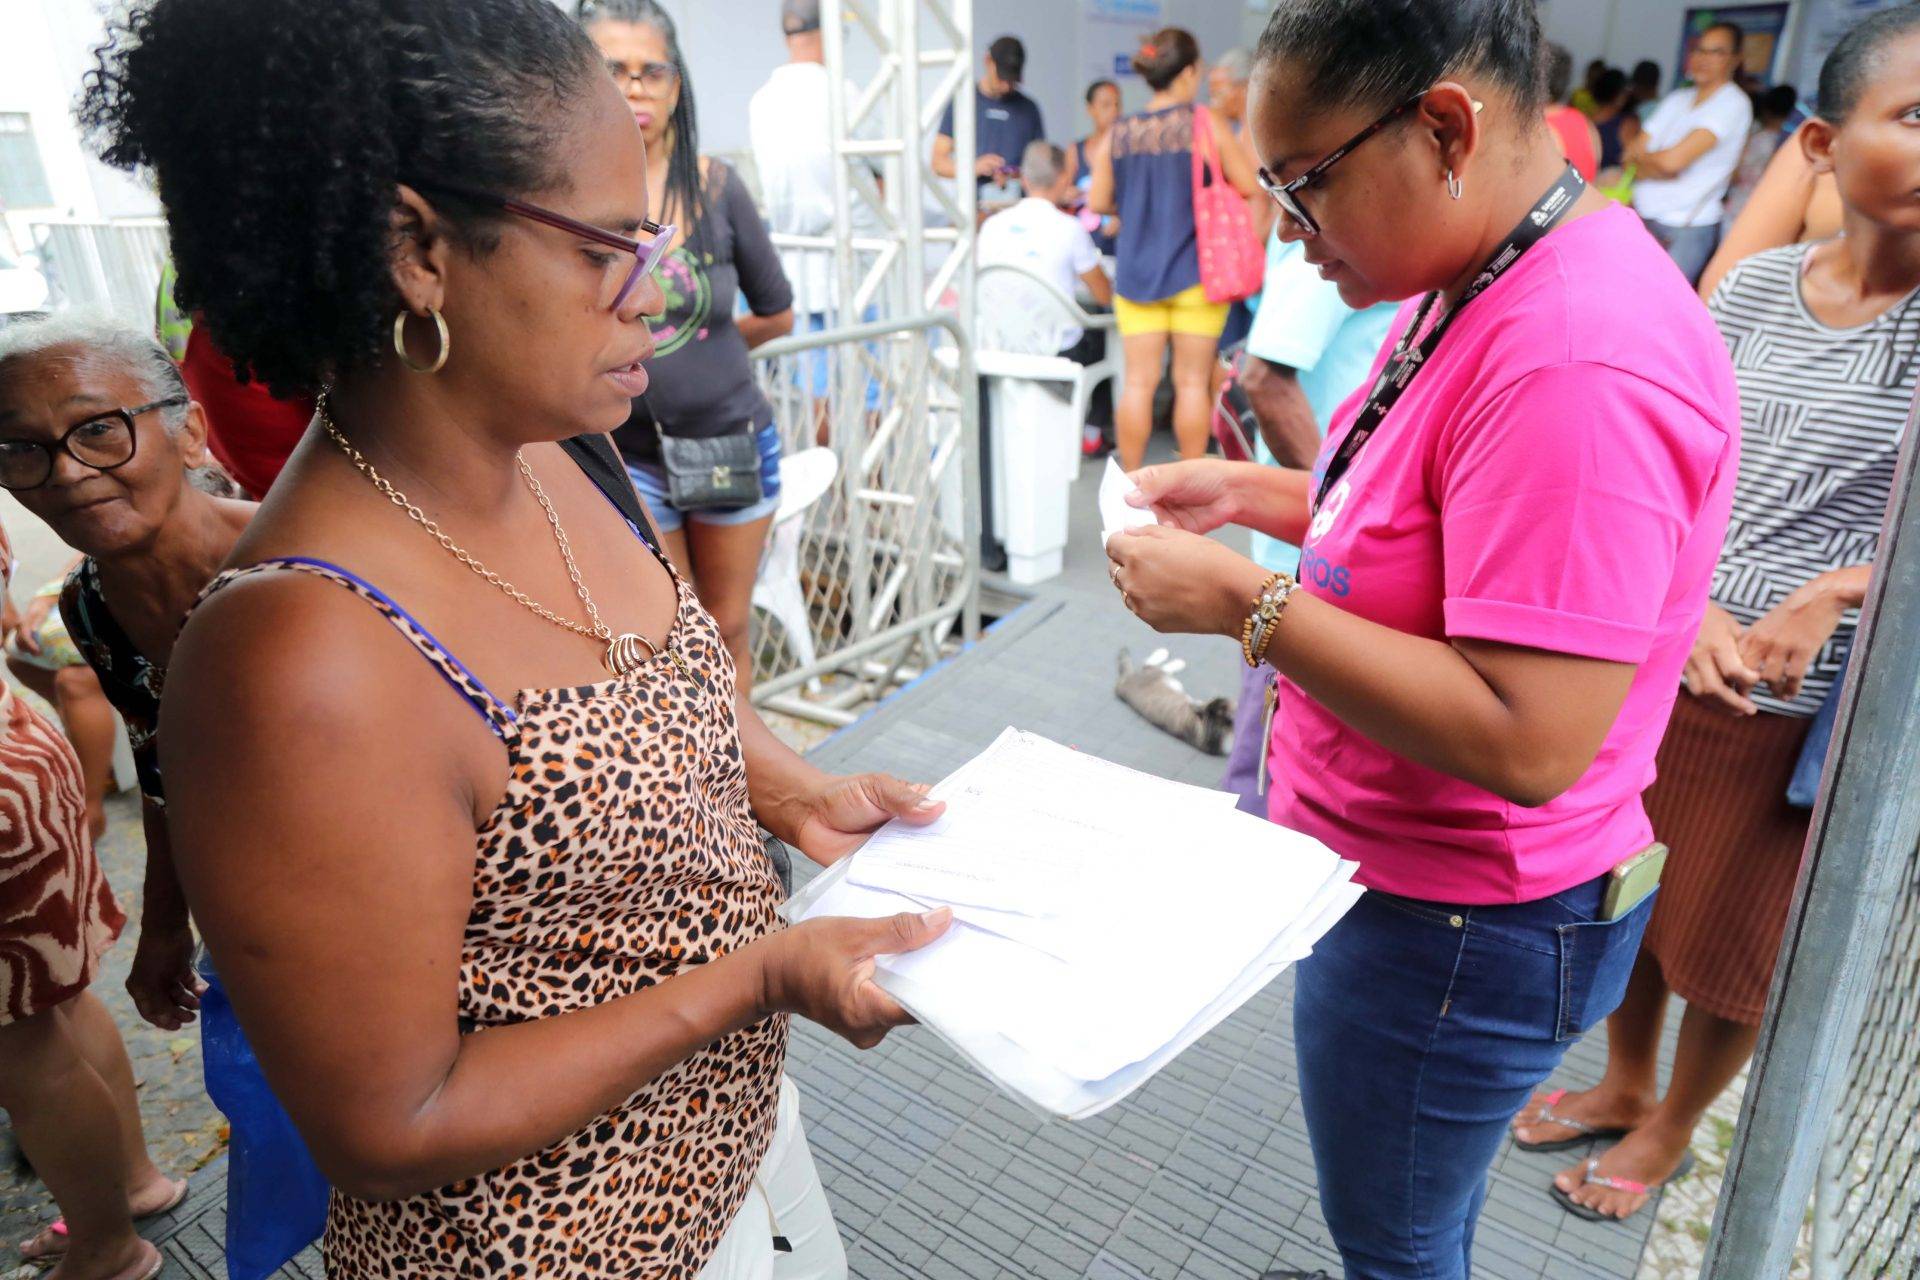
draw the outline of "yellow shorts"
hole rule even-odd
[[[1167,298],[1151,302],[1138,302],[1116,295],[1113,305],[1118,330],[1123,337],[1154,334],[1177,334],[1216,338],[1223,332],[1231,304],[1208,302],[1202,285],[1196,285]]]

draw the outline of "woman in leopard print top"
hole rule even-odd
[[[336,1190],[326,1237],[329,1274],[342,1277],[689,1276],[757,1254],[773,1275],[771,1204],[753,1185],[812,1171],[780,1083],[788,1014],[801,1013],[866,1046],[906,1017],[870,980],[872,955],[926,944],[945,917],[819,921],[784,930],[755,819],[821,863],[843,856],[889,818],[933,819],[923,790],[885,776],[828,777],[780,744],[741,699],[714,624],[651,546],[653,531],[602,442],[641,387],[661,292],[650,278],[644,149],[632,115],[585,35],[548,0],[342,0],[322,24],[295,0],[151,0],[114,33],[84,107],[113,162],[151,167],[166,201],[181,295],[241,370],[281,393],[326,392],[324,408],[175,645],[162,708],[170,829],[183,888],[268,1076]],[[845,1273],[830,1226],[815,1234],[808,1274]],[[630,663],[591,633],[599,618],[652,657]],[[524,596],[511,596],[448,551],[455,546]]]

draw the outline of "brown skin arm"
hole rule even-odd
[[[1476,640],[1438,641],[1401,632],[1349,613],[1317,597],[1298,592],[1277,625],[1265,654],[1268,661],[1339,719],[1389,750],[1526,807],[1545,804],[1572,786],[1592,764],[1630,689],[1635,666]],[[1236,636],[1268,572],[1222,544],[1180,529],[1152,526],[1114,536],[1108,554],[1119,566],[1118,585],[1136,599],[1139,616],[1157,630]]]
[[[1293,368],[1249,355],[1245,363],[1242,382],[1254,410],[1263,441],[1275,460],[1283,467],[1306,469],[1311,467],[1322,443],[1319,425]]]
[[[750,350],[791,333],[794,326],[794,314],[792,308],[767,316],[760,316],[749,313],[739,316],[735,322]]]
[[[1102,306],[1110,306],[1114,297],[1112,284],[1103,267],[1095,266],[1079,277],[1088,290],[1091,297],[1096,304]]]
[[[905,949],[936,934],[945,921],[821,921],[773,935],[644,991],[566,1014],[460,1036],[458,1028],[459,956],[471,904],[475,834],[505,771],[499,741],[375,614],[327,584],[267,578],[234,585],[198,610],[175,653],[165,703],[164,767],[172,787],[169,816],[182,882],[266,1073],[330,1180],[352,1196],[397,1199],[507,1164],[574,1132],[701,1047],[778,1009],[805,1009],[858,1043],[872,1043],[906,1016],[863,977],[852,950]]]
[[[1257,163],[1253,160],[1249,142],[1229,134],[1217,138],[1224,175],[1229,183],[1243,196],[1251,201],[1255,196],[1271,204],[1259,185],[1257,179]]]
[[[1097,213],[1104,215],[1114,215],[1118,213],[1115,197],[1114,174],[1112,163],[1109,137],[1087,147],[1088,162],[1092,175],[1088,196],[1088,205]]]
[[[125,984],[139,1014],[149,1023],[164,1030],[176,1030],[195,1021],[205,983],[192,970],[194,942],[187,903],[176,872],[164,810],[143,798],[140,809],[147,850],[140,936]]]
[[[1787,700],[1798,696],[1808,667],[1835,631],[1847,610],[1863,606],[1871,578],[1872,564],[1860,564],[1820,574],[1787,595],[1781,603],[1743,632],[1739,639],[1740,656],[1776,695]]]
[[[1763,250],[1795,243],[1801,238],[1815,184],[1815,174],[1802,146],[1803,127],[1778,147],[1746,204],[1725,235],[1699,282],[1700,297],[1709,299],[1727,273],[1741,260]]]
[[[1143,468],[1131,475],[1141,492],[1128,497],[1131,505],[1151,508],[1160,522],[1182,530],[1206,533],[1227,524],[1236,524],[1297,545],[1304,539],[1309,522],[1310,474],[1302,469],[1203,458],[1176,465]]]
[[[950,179],[956,176],[955,142],[949,135],[940,134],[935,137],[931,158],[931,167],[937,176]],[[977,156],[974,168],[976,177],[990,177],[1008,163],[998,154],[989,153]]]

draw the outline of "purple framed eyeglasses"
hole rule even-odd
[[[476,189],[436,183],[422,189],[440,191],[560,230],[579,237],[634,255],[634,264],[608,305],[608,310],[618,310],[646,277],[653,273],[673,242],[677,229],[673,224],[663,225],[650,220],[641,220],[640,229],[652,238],[644,242],[528,202]]]

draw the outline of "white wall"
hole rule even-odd
[[[0,0],[0,112],[28,114],[53,203],[40,209],[9,209],[6,220],[20,248],[28,248],[27,226],[31,221],[52,216],[88,219],[156,213],[158,201],[132,181],[100,164],[83,147],[71,113],[92,48],[103,37],[103,23],[87,0]]]
[[[1627,71],[1641,59],[1651,59],[1661,66],[1664,85],[1672,85],[1678,69],[1675,63],[1685,11],[1698,0],[1542,0],[1542,18],[1548,39],[1563,45],[1574,54],[1577,78],[1591,59],[1599,57]]]

